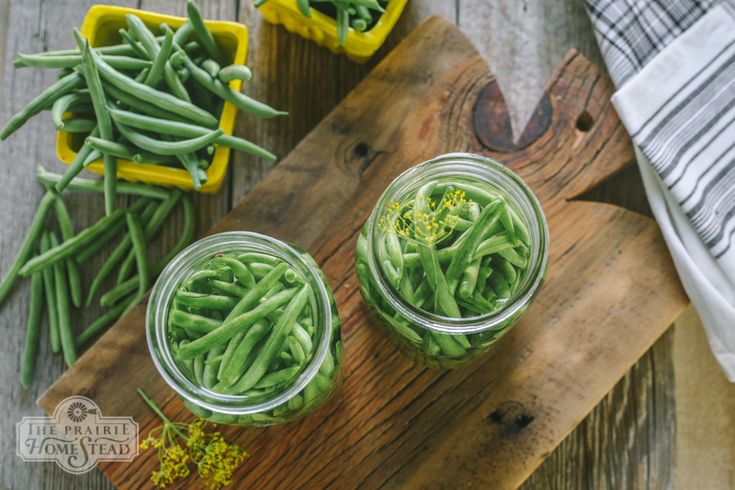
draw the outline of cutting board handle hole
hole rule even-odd
[[[586,132],[590,131],[594,123],[593,117],[585,110],[578,116],[576,122],[576,129],[582,132]]]
[[[358,157],[362,158],[366,157],[369,153],[370,152],[370,148],[368,144],[363,142],[359,142],[361,143],[356,144],[353,150],[354,154]]]

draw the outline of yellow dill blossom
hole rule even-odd
[[[459,220],[459,214],[462,209],[466,209],[472,202],[466,199],[464,191],[454,190],[446,193],[439,204],[429,197],[419,196],[402,204],[398,202],[391,203],[380,217],[378,223],[378,228],[385,233],[394,233],[400,237],[419,242],[432,246],[451,236]]]
[[[198,473],[205,486],[212,489],[219,489],[231,483],[233,473],[249,454],[235,444],[228,443],[219,431],[206,431],[207,422],[201,419],[188,423],[173,422],[165,416],[157,405],[140,390],[139,394],[149,406],[163,421],[163,425],[152,429],[140,445],[141,449],[158,449],[159,468],[151,473],[151,481],[157,488],[163,488],[172,484],[178,479],[190,475],[190,464],[195,465]]]

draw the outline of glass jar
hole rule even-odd
[[[517,321],[530,305],[546,274],[548,259],[548,226],[539,202],[520,177],[496,161],[476,154],[453,153],[440,156],[410,169],[399,176],[387,187],[361,231],[356,246],[356,267],[362,296],[382,320],[387,332],[410,357],[431,367],[450,368],[463,364],[488,351]]]
[[[311,256],[299,248],[267,236],[248,232],[226,232],[204,238],[186,248],[168,264],[153,287],[148,306],[147,319],[147,340],[151,356],[157,369],[169,386],[177,392],[191,412],[204,419],[217,423],[253,426],[267,426],[299,419],[324,404],[334,393],[341,381],[341,325],[330,289],[323,274]],[[176,345],[169,323],[174,297],[182,283],[216,257],[242,253],[264,254],[283,261],[311,287],[312,293],[303,310],[310,320],[306,325],[313,340],[311,355],[285,387],[274,392],[266,390],[250,390],[252,394],[224,394],[205,387],[191,372],[180,365],[183,361],[175,356]],[[270,332],[265,334],[260,346],[268,339]]]

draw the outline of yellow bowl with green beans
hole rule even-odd
[[[541,206],[531,191],[519,177],[498,162],[479,155],[456,153],[441,156],[410,169],[395,179],[384,192],[360,233],[356,248],[356,267],[362,296],[382,320],[390,335],[411,357],[432,367],[449,368],[461,365],[487,352],[513,325],[528,308],[542,283],[548,264],[548,228]]]
[[[324,276],[312,258],[301,249],[264,235],[246,232],[228,232],[207,237],[191,245],[170,262],[155,284],[149,301],[147,319],[147,337],[150,353],[161,376],[182,398],[187,408],[199,417],[218,423],[252,426],[267,426],[296,420],[310,413],[328,401],[341,381],[340,367],[342,354],[341,325],[330,289]]]
[[[336,54],[344,53],[350,59],[359,63],[366,63],[382,45],[398,20],[406,5],[407,0],[378,0],[385,12],[372,11],[365,17],[369,19],[358,31],[351,22],[355,17],[343,19],[325,1],[311,2],[311,9],[306,8],[307,0],[255,0],[256,5],[268,23],[283,25],[288,30],[329,49]],[[371,2],[360,2],[367,6]],[[345,26],[340,28],[340,22]]]
[[[195,189],[203,192],[212,193],[218,191],[225,179],[231,147],[244,151],[249,151],[270,160],[275,158],[272,154],[238,138],[239,145],[225,145],[221,139],[207,147],[208,155],[191,160],[201,164],[196,171],[198,177],[193,179],[191,170],[186,170],[179,165],[172,165],[181,157],[174,155],[154,155],[150,152],[131,152],[118,147],[117,162],[117,175],[125,180],[180,187],[185,190]],[[82,36],[87,39],[92,47],[99,48],[98,54],[102,57],[124,56],[128,58],[143,57],[144,52],[131,50],[119,31],[124,28],[131,37],[132,30],[125,16],[131,14],[138,17],[163,45],[160,26],[165,24],[176,32],[187,22],[187,18],[159,14],[135,9],[105,5],[95,5],[88,11],[81,29]],[[220,63],[223,69],[226,64],[243,65],[246,60],[248,44],[248,32],[245,26],[238,23],[222,21],[202,21],[213,36],[221,56]],[[158,110],[146,101],[150,112],[146,113],[138,107],[131,108],[126,104],[129,94],[122,93],[102,76],[108,99],[114,100],[119,104],[115,108],[123,112],[120,119],[132,112],[155,118],[153,120],[122,120],[137,131],[148,131],[151,125],[159,124],[157,118],[164,119],[171,115],[164,110]],[[62,128],[57,134],[56,148],[59,159],[71,165],[85,141],[84,121],[75,121],[66,130]],[[220,112],[215,107],[213,124],[207,130],[221,129],[225,138],[232,139],[237,107],[228,100],[222,106]],[[178,137],[195,137],[205,132],[200,129],[183,127],[174,129]],[[100,174],[104,174],[104,166],[100,158],[90,163],[85,163],[85,167]],[[232,79],[227,84],[231,90],[240,94],[242,79]],[[193,92],[190,98],[195,105],[205,105],[198,100],[213,99],[205,93],[196,99]],[[173,115],[174,123],[190,124],[192,122]],[[182,41],[198,40],[195,31]],[[64,113],[64,118],[74,118],[74,110]],[[116,59],[117,64],[126,60]],[[159,81],[159,88],[166,85]],[[185,88],[191,88],[187,80]],[[117,100],[118,95],[126,100]],[[128,74],[133,78],[134,70]],[[113,118],[116,125],[120,120]],[[176,53],[175,46],[170,52]],[[176,72],[183,73],[179,67]]]

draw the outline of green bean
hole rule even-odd
[[[125,43],[112,45],[96,47],[99,52],[104,55],[131,56],[135,54],[131,47]],[[48,51],[32,54],[29,56],[35,56],[52,57],[63,56],[78,55],[79,51],[76,49],[68,49],[66,50],[60,50]],[[18,60],[14,60],[14,67],[22,64]]]
[[[201,355],[194,358],[194,376],[195,380],[200,386],[203,385],[204,361],[204,357],[205,356]]]
[[[72,329],[68,286],[64,271],[63,263],[57,261],[53,264],[54,280],[59,332],[62,354],[67,366],[72,366],[76,361],[76,352]],[[50,250],[60,247],[57,237],[52,233],[50,236],[52,248]]]
[[[511,295],[510,286],[502,275],[503,274],[492,274],[489,278],[490,283],[497,294],[501,298],[505,299],[510,298]]]
[[[189,18],[189,22],[192,27],[194,33],[209,56],[209,57],[221,64],[223,59],[220,51],[212,34],[206,26],[196,5],[192,0],[187,1],[187,13]]]
[[[501,251],[508,249],[513,248],[514,244],[506,234],[496,234],[481,242],[478,246],[474,254],[474,257],[481,257],[498,253]]]
[[[206,182],[206,173],[199,167],[198,162],[194,153],[182,153],[176,154],[176,158],[180,161],[181,165],[188,171],[192,179],[192,182],[195,190],[199,190],[203,182]],[[166,135],[162,135],[162,138],[166,138]],[[173,141],[170,138],[169,141]]]
[[[82,101],[87,101],[91,100],[88,94],[75,92],[73,92],[62,96],[55,101],[52,107],[51,114],[52,120],[57,130],[65,129],[64,128],[66,121],[63,121],[63,117],[64,113],[68,112],[69,107],[73,104]]]
[[[452,357],[456,357],[465,354],[466,350],[459,342],[457,338],[459,335],[449,335],[435,332],[431,332],[431,336],[432,338],[440,348],[443,354]]]
[[[152,269],[152,276],[158,275],[169,262],[182,250],[190,243],[194,235],[195,227],[195,219],[193,206],[188,196],[183,196],[182,200],[184,209],[184,228],[175,246],[167,252],[165,256],[160,259]],[[123,283],[117,286],[104,295],[101,299],[102,306],[113,303],[120,298],[133,291],[137,282],[137,277],[134,277]]]
[[[189,343],[180,351],[182,359],[189,359],[200,355],[215,346],[224,343],[239,331],[248,328],[260,319],[265,317],[273,311],[284,304],[289,302],[296,295],[296,288],[286,290],[282,291],[265,301],[261,303],[251,310],[225,321],[220,327]]]
[[[286,340],[289,350],[293,357],[295,361],[299,364],[303,364],[306,360],[306,354],[298,340],[292,335],[289,335]]]
[[[84,78],[75,72],[59,80],[43,91],[33,99],[10,119],[4,128],[0,132],[0,140],[4,140],[22,126],[23,126],[28,119],[40,112],[46,107],[50,106],[59,98],[83,86],[84,84]]]
[[[213,80],[206,71],[195,65],[189,58],[184,58],[183,63],[190,71],[193,79],[203,87],[222,99],[231,103],[240,109],[250,113],[258,117],[267,118],[288,114],[285,112],[276,110],[265,104],[233,90],[218,80]]]
[[[92,120],[88,119],[78,118],[71,118],[62,121],[63,127],[57,129],[62,129],[66,132],[71,133],[82,133],[87,134],[92,132],[97,126],[96,122]]]
[[[217,76],[222,83],[227,84],[232,81],[237,80],[241,80],[248,81],[252,80],[252,72],[247,66],[239,64],[234,64],[222,68],[217,74]]]
[[[73,55],[57,56],[52,57],[46,56],[18,54],[18,59],[22,62],[21,66],[28,67],[51,68],[73,68],[79,65],[82,61],[82,57],[81,52]],[[115,69],[130,70],[137,70],[152,66],[148,60],[127,56],[101,54],[102,59]]]
[[[221,383],[215,387],[220,391],[227,391],[227,387],[235,383],[247,367],[254,361],[256,352],[255,347],[266,335],[270,331],[271,327],[267,322],[259,321],[250,327],[244,334],[240,336],[241,340],[237,340],[237,337],[233,337],[230,341],[237,341],[228,343],[228,349],[233,344],[232,354],[223,360],[218,373],[218,378]]]
[[[61,348],[60,342],[58,320],[58,312],[56,302],[54,279],[54,275],[52,269],[45,269],[42,273],[44,284],[44,290],[46,302],[46,306],[49,328],[49,335],[52,353],[59,353]],[[50,249],[50,233],[44,230],[40,242],[40,252],[43,253]]]
[[[38,342],[41,324],[40,320],[43,303],[43,277],[42,273],[34,273],[31,278],[31,283],[27,324],[23,350],[21,360],[20,381],[22,387],[26,389],[29,387],[34,375],[38,348]]]
[[[127,227],[127,223],[121,220],[110,228],[96,240],[83,250],[76,254],[75,260],[79,265],[85,262],[90,258],[111,242],[114,237],[121,233],[123,229]],[[128,212],[141,214],[141,221],[147,221],[150,217],[158,204],[152,201],[147,198],[142,198],[137,200],[128,208]]]
[[[471,297],[476,289],[478,278],[481,262],[481,258],[475,259],[465,268],[459,288],[459,296],[464,299],[467,299]]]
[[[214,348],[207,354],[202,377],[202,385],[206,388],[210,389],[217,383],[217,372],[219,368],[219,363],[214,359],[220,358],[220,360],[225,349],[225,345],[219,345]]]
[[[127,212],[126,216],[129,234],[131,238],[138,273],[139,283],[138,295],[141,299],[150,286],[150,273],[146,251],[146,243],[143,231],[139,222],[135,215]]]
[[[146,114],[167,120],[178,121],[187,121],[187,119],[178,115],[160,108],[127,93],[110,84],[103,81],[103,88],[110,97],[117,100],[123,104]]]
[[[519,254],[515,249],[510,248],[498,251],[498,255],[499,255],[506,260],[512,264],[522,269],[526,269],[528,265],[528,260],[524,257]]]
[[[175,44],[181,45],[183,46],[193,32],[193,27],[190,21],[187,20],[175,31],[173,40]],[[163,24],[160,26],[163,31],[167,30],[166,28],[171,29],[167,25]]]
[[[497,211],[498,205],[489,204],[483,208],[482,212],[475,223],[474,227],[468,230],[468,237],[459,247],[447,269],[446,279],[452,293],[458,284],[463,270],[468,266],[473,257],[478,246],[482,240],[490,226],[499,219]]]
[[[221,327],[223,323],[219,321],[199,315],[185,312],[181,310],[173,309],[170,314],[170,319],[173,324],[193,332],[202,333],[206,334],[215,330]]]
[[[94,240],[116,222],[124,218],[124,210],[116,210],[112,215],[104,217],[93,225],[81,231],[71,239],[53,247],[45,253],[39,255],[28,261],[20,270],[21,275],[26,276],[55,264],[75,253]]]
[[[231,297],[212,294],[189,292],[179,291],[174,298],[179,304],[192,307],[213,310],[224,311],[228,312],[232,310],[237,303],[237,300]]]
[[[207,359],[205,362],[205,366],[208,365],[215,365],[218,367],[222,361],[224,357],[224,353],[221,353],[211,358],[207,355]],[[216,372],[215,375],[216,377]]]
[[[74,306],[78,308],[81,307],[83,294],[80,274],[77,264],[72,257],[66,259],[67,274],[69,281],[69,288]],[[67,207],[61,198],[57,198],[54,206],[61,237],[64,242],[74,239],[74,234],[73,225]]]
[[[419,243],[419,254],[421,257],[423,266],[426,272],[429,286],[433,288],[438,305],[445,315],[452,317],[461,317],[457,304],[453,297],[451,287],[440,267],[437,254],[434,248]]]
[[[186,140],[174,141],[173,142],[157,140],[135,131],[123,125],[118,123],[117,126],[121,133],[132,143],[148,151],[162,155],[179,155],[182,153],[187,153],[194,152],[212,143],[225,133],[221,129],[217,129],[199,137]]]
[[[74,159],[65,172],[63,176],[58,176],[49,173],[48,176],[53,175],[57,177],[54,183],[54,186],[57,192],[61,192],[69,186],[70,184],[85,166],[86,161],[96,153],[89,145],[83,144]],[[37,178],[42,184],[41,176],[43,168],[39,165],[37,173]],[[89,136],[99,136],[99,131],[96,126]]]
[[[310,18],[311,16],[311,9],[309,4],[309,0],[296,0],[296,3],[298,7],[301,12],[305,17]]]
[[[106,99],[95,63],[92,59],[89,44],[75,28],[74,33],[78,46],[82,52],[83,65],[82,69],[92,101],[101,139],[112,141],[113,137],[112,121],[108,112]],[[105,211],[108,216],[114,212],[117,180],[117,161],[111,154],[103,154]]]
[[[280,385],[288,384],[294,381],[297,376],[301,371],[302,367],[301,365],[295,365],[293,366],[265,374],[255,386],[256,389],[262,389]]]
[[[140,43],[132,37],[128,31],[122,28],[121,27],[118,31],[121,36],[125,42],[129,45],[131,49],[138,58],[143,59],[147,58],[147,54]]]
[[[132,14],[126,14],[125,17],[130,28],[137,36],[146,53],[147,57],[151,60],[155,60],[159,58],[159,54],[162,48],[158,43],[157,39],[140,18]],[[161,61],[163,64],[163,78],[172,94],[178,98],[186,102],[190,102],[189,96],[185,89],[176,75],[172,67],[168,61],[169,56],[165,55]],[[169,42],[173,43],[173,33]],[[150,82],[145,85],[154,86]],[[166,41],[164,37],[164,48]]]
[[[77,349],[81,349],[93,338],[120,318],[127,309],[137,300],[137,296],[131,296],[125,301],[119,303],[110,309],[84,329],[74,342]]]
[[[216,127],[218,122],[215,117],[190,103],[171,95],[135,81],[129,77],[115,70],[102,60],[94,50],[90,50],[94,62],[101,76],[112,85],[124,92],[147,102],[159,108],[173,113],[207,127]]]
[[[118,158],[132,161],[143,162],[151,164],[171,163],[176,160],[170,158],[141,150],[121,143],[115,142],[94,137],[87,137],[86,142],[90,147],[103,153],[109,154]]]
[[[215,61],[211,59],[205,59],[200,65],[212,78],[216,78],[220,68],[219,64]]]
[[[144,84],[155,87],[162,78],[164,68],[167,61],[171,54],[173,39],[173,34],[171,31],[167,31],[164,41],[155,58],[155,60],[150,70],[145,79]]]
[[[200,126],[143,115],[127,111],[115,109],[111,109],[110,113],[114,121],[123,125],[143,130],[187,138],[191,138],[200,137],[210,133],[209,129]],[[264,149],[244,139],[223,134],[215,140],[216,144],[226,146],[264,158],[268,160],[274,161],[276,156]]]
[[[271,362],[281,349],[291,331],[296,320],[306,305],[311,291],[310,285],[303,285],[295,296],[293,294],[277,324],[273,328],[264,345],[259,351],[254,361],[240,379],[232,386],[232,391],[243,392],[254,387],[263,376]],[[293,290],[287,290],[275,296],[277,296]],[[275,297],[268,302],[273,301]]]
[[[94,279],[87,300],[87,305],[89,305],[101,286],[103,282],[119,261],[123,259],[128,252],[132,244],[131,238],[128,234],[105,262]],[[181,197],[181,191],[175,188],[155,211],[150,220],[146,223],[144,231],[145,240],[151,240],[160,228]]]
[[[47,191],[40,203],[33,218],[29,231],[24,240],[15,259],[8,270],[0,283],[0,304],[6,299],[17,280],[22,267],[26,264],[41,236],[46,218],[57,197],[56,193],[52,191]]]
[[[247,288],[251,288],[255,286],[255,280],[250,270],[240,261],[232,257],[223,256],[216,259],[217,263],[223,264],[230,268],[234,273],[241,285],[245,286]]]
[[[170,193],[166,190],[156,186],[129,182],[122,182],[118,184],[118,194],[133,195],[154,198],[152,199],[164,200],[170,197]],[[101,182],[93,180],[81,178],[74,178],[68,181],[67,186],[70,190],[96,192],[105,192]],[[57,186],[62,182],[62,176],[47,171],[39,165],[36,176],[38,181],[43,184]]]
[[[251,332],[263,331],[263,336],[267,330],[266,322],[260,321],[254,324],[246,331],[242,331],[238,332],[231,338],[228,341],[220,363],[218,367],[217,377],[218,381],[222,381],[226,370],[233,369],[228,367],[232,360],[233,356],[247,334],[252,334]],[[238,358],[245,361],[246,357],[260,337],[249,346],[247,351]],[[239,368],[235,374],[234,381],[242,370]],[[223,385],[217,385],[216,388],[221,389]]]
[[[249,252],[237,255],[237,260],[247,264],[251,263],[256,262],[267,264],[273,266],[280,264],[283,261],[277,257],[270,255],[262,253],[254,252]]]

